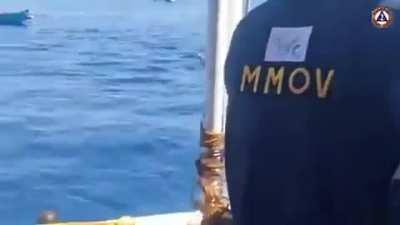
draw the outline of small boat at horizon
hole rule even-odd
[[[162,0],[168,3],[173,3],[177,0]],[[161,1],[159,0],[152,0],[155,1]]]
[[[29,10],[24,10],[24,11],[9,13],[0,13],[0,25],[13,25],[17,26],[20,25],[24,25],[26,21],[31,19],[33,18]]]

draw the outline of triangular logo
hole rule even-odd
[[[382,22],[387,22],[388,20],[384,12],[382,11],[381,11],[378,17],[377,21]]]

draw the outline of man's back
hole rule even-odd
[[[234,218],[238,225],[258,225],[263,224],[288,225],[387,225],[389,203],[388,198],[390,183],[400,159],[399,138],[396,123],[396,89],[400,81],[400,73],[397,74],[396,61],[400,59],[400,27],[394,23],[387,29],[379,29],[371,23],[371,11],[379,5],[367,0],[338,1],[304,0],[271,0],[258,8],[242,21],[235,33],[226,65],[226,81],[229,97],[226,140],[227,156],[227,173]]]

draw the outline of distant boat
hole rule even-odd
[[[24,25],[25,22],[33,18],[30,14],[29,10],[24,10],[24,11],[12,13],[0,13],[0,25]]]
[[[173,3],[177,0],[162,0],[162,1],[170,3]],[[159,0],[152,0],[155,1],[161,1]]]

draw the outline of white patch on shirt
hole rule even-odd
[[[281,27],[273,27],[268,41],[265,56],[265,61],[270,62],[303,62],[305,61],[310,38],[314,26],[308,26],[306,27],[285,28]]]

